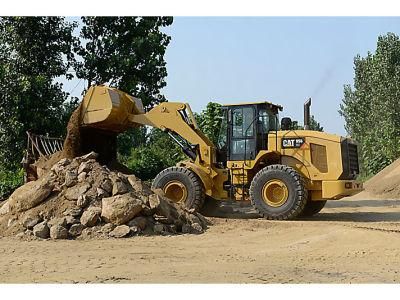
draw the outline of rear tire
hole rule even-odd
[[[300,216],[303,217],[310,217],[320,212],[324,207],[327,201],[328,200],[320,200],[316,201],[308,200],[306,204],[304,209]]]
[[[178,196],[174,199],[174,197],[169,197],[169,198],[175,202],[183,202],[186,207],[195,211],[199,211],[202,206],[203,206],[205,197],[204,188],[202,183],[198,176],[192,171],[186,168],[178,167],[171,167],[164,170],[157,175],[153,182],[152,187],[154,189],[162,189],[167,197],[167,193],[171,193],[172,188],[178,189],[179,190],[173,194]],[[181,188],[181,192],[180,194],[179,188]]]
[[[253,179],[250,188],[250,200],[255,208],[264,218],[272,220],[292,220],[301,214],[307,202],[307,191],[305,187],[304,179],[297,171],[290,167],[285,165],[271,165],[259,171]],[[272,186],[272,191],[268,190]]]

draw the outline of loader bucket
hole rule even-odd
[[[83,99],[81,109],[81,127],[88,127],[101,130],[110,131],[115,133],[119,133],[124,131],[131,127],[135,127],[135,124],[129,123],[129,116],[133,114],[143,114],[144,110],[143,105],[141,100],[114,88],[102,85],[90,87]]]

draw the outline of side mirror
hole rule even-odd
[[[287,117],[285,117],[281,119],[281,130],[291,130],[292,126],[292,122],[291,118]]]

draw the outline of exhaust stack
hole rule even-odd
[[[309,130],[310,128],[310,114],[311,98],[309,98],[304,104],[304,130]]]

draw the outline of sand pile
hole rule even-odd
[[[29,182],[16,190],[0,208],[0,236],[12,236],[16,235],[23,238],[82,239],[97,237],[127,237],[142,234],[157,234],[200,233],[207,228],[207,221],[204,217],[197,213],[189,211],[165,198],[160,190],[153,191],[139,179],[134,176],[112,171],[98,163],[96,159],[98,155],[93,152],[89,154],[71,159],[63,158],[55,164],[36,181]]]
[[[365,190],[363,194],[368,194],[373,196],[379,199],[400,199],[400,159],[398,159],[385,168],[373,177],[364,183]],[[363,196],[361,194],[358,196]]]

